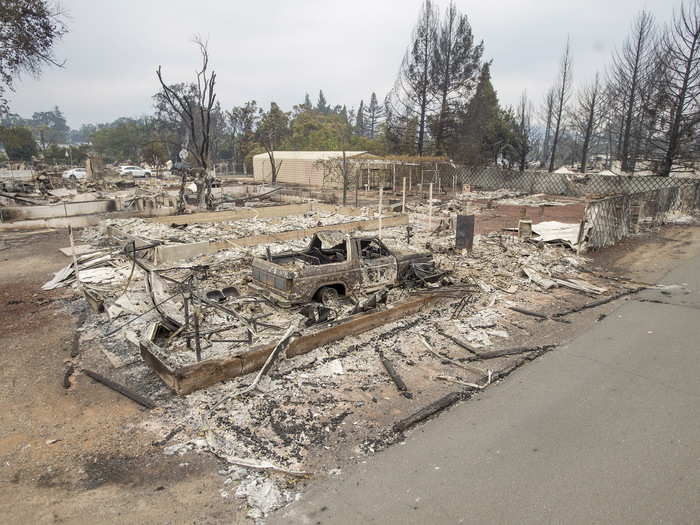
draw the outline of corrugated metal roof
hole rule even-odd
[[[343,153],[342,151],[273,151],[275,160],[291,160],[295,159],[302,160],[322,160],[342,157]],[[346,157],[353,157],[359,155],[367,154],[367,151],[345,151]],[[254,156],[253,159],[263,158],[268,159],[268,153],[262,153]]]

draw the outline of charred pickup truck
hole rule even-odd
[[[291,305],[315,301],[326,302],[340,295],[350,294],[358,289],[369,292],[410,280],[426,278],[436,275],[431,253],[427,252],[408,252],[389,249],[378,237],[352,237],[337,231],[316,232],[306,250],[269,255],[265,258],[254,258],[252,264],[252,287],[270,299],[282,305]]]

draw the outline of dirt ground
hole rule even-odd
[[[65,231],[36,233],[8,232],[0,235],[0,309],[2,313],[0,343],[4,361],[0,377],[0,386],[4,393],[0,401],[0,521],[7,523],[245,523],[239,501],[222,498],[221,465],[209,455],[165,456],[155,436],[141,426],[146,415],[139,406],[83,375],[66,390],[63,386],[65,363],[74,349],[75,320],[61,307],[68,291],[41,292],[38,288],[69,260],[57,251],[68,244]],[[700,227],[673,227],[625,241],[613,248],[591,255],[594,265],[612,269],[631,279],[654,282],[680,261],[700,253]],[[567,339],[589,326],[605,309],[580,314],[572,327],[555,323],[556,339]]]
[[[700,253],[700,226],[667,226],[662,229],[626,239],[614,246],[589,255],[593,260],[595,264],[608,268],[631,279],[647,282],[655,282],[662,278],[666,273],[680,261],[686,260]]]
[[[68,389],[63,387],[65,361],[73,349],[75,321],[58,306],[65,292],[40,292],[39,287],[69,260],[57,251],[68,244],[65,230],[31,235],[18,232],[1,234],[0,239],[0,309],[2,313],[0,342],[3,364],[0,374],[0,462],[0,522],[17,524],[32,523],[243,523],[235,503],[220,497],[222,482],[218,461],[207,455],[164,456],[160,447],[152,444],[158,438],[140,427],[144,414],[138,405],[84,376]]]

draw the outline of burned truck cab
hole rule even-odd
[[[378,237],[352,237],[338,231],[323,231],[315,234],[305,250],[285,252],[262,258],[254,258],[252,264],[252,287],[270,299],[283,306],[306,303],[314,300],[323,302],[336,296],[350,294],[360,287],[365,291],[370,291],[394,284],[406,276],[408,267],[415,263],[424,263],[433,260],[430,253],[407,253],[392,251]]]

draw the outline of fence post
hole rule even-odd
[[[378,209],[379,217],[378,221],[379,239],[383,238],[382,237],[382,207],[383,189],[384,188],[380,187],[379,192],[379,200]]]
[[[402,191],[402,205],[401,212],[405,214],[406,194],[406,179],[407,178],[403,177],[402,186],[403,186]]]
[[[433,183],[429,183],[429,209],[428,226],[429,231],[432,227],[432,222],[433,192]]]

